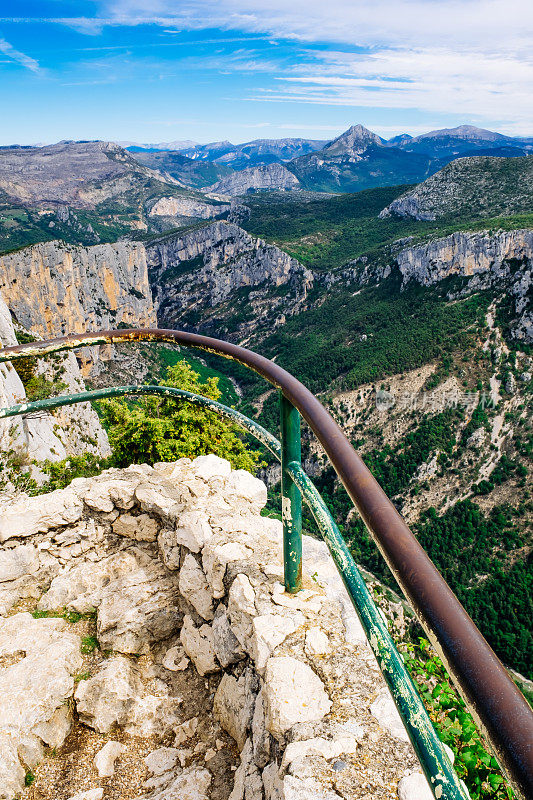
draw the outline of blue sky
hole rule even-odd
[[[401,132],[417,133],[467,122],[507,133],[533,136],[533,4],[528,0],[327,0],[111,0],[0,0],[0,144],[50,142],[62,139],[100,139],[157,142],[191,139],[201,142],[228,139],[234,142],[290,136],[330,139],[358,121],[387,138]]]

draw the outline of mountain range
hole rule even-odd
[[[282,163],[299,181],[292,187],[314,191],[337,192],[357,191],[375,186],[418,182],[441,169],[446,163],[459,157],[478,155],[517,157],[533,152],[533,145],[530,139],[512,137],[467,125],[433,131],[414,137],[405,134],[394,137],[388,141],[359,124],[352,127],[330,142],[307,139],[255,140],[238,146],[226,141],[175,149],[130,147],[130,151],[144,165],[162,171],[187,185],[202,188],[202,179],[215,178],[210,183],[204,182],[203,187],[212,187],[230,174],[229,170],[240,171]],[[258,190],[258,173],[248,172],[244,177],[230,184],[231,190],[236,185],[239,195]],[[286,175],[279,189],[287,188]],[[270,180],[266,180],[266,188],[275,188]],[[250,176],[250,184],[246,185],[246,176]],[[192,162],[204,164],[201,169]]]

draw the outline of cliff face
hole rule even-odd
[[[531,288],[533,276],[533,230],[515,230],[497,232],[459,233],[417,246],[402,249],[397,255],[397,262],[405,283],[413,279],[424,285],[428,286],[452,276],[468,278],[467,288],[469,292],[499,286],[507,293],[512,302],[514,316],[511,326],[514,337],[525,342],[533,342],[533,313],[531,307]]]
[[[115,328],[121,325],[129,327],[152,327],[156,325],[156,315],[149,285],[145,249],[142,244],[127,241],[84,248],[54,241],[39,244],[0,257],[0,289],[8,306],[20,324],[40,337],[47,338],[86,331]],[[89,366],[96,359],[94,351],[84,353],[82,359]],[[110,357],[110,351],[104,348],[99,355],[104,358]]]
[[[0,452],[5,481],[9,480],[10,460],[16,459],[18,467],[29,464],[33,461],[60,460],[68,456],[89,452],[106,457],[110,452],[107,436],[100,424],[96,413],[88,403],[65,408],[53,415],[42,413],[37,416],[16,417],[0,421]],[[27,398],[21,378],[11,363],[0,364],[0,406],[5,407],[22,402]],[[61,379],[69,393],[83,391],[84,386],[75,356],[70,353],[60,359]],[[0,294],[0,342],[2,347],[16,345],[17,341],[9,309]],[[37,372],[49,376],[49,368],[42,361],[37,364]]]
[[[244,194],[251,190],[288,190],[298,188],[300,184],[294,174],[281,164],[276,163],[265,166],[251,167],[235,173],[224,178],[209,188],[209,191],[223,195],[236,196]]]
[[[269,329],[283,320],[286,313],[294,313],[302,305],[313,282],[313,274],[295,260],[277,248],[251,236],[235,224],[218,222],[195,231],[161,240],[147,246],[147,258],[154,295],[158,303],[158,313],[161,325],[171,326],[201,323],[202,329],[216,331],[218,335],[236,333],[241,339],[258,326]]]

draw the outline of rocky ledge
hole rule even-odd
[[[266,485],[243,470],[233,471],[228,462],[211,455],[191,460],[106,471],[96,478],[74,480],[69,487],[40,497],[19,497],[1,507],[0,528],[0,690],[3,700],[0,718],[0,797],[50,800],[332,800],[431,797],[401,723],[338,574],[322,541],[304,537],[304,590],[295,597],[283,592],[281,523],[260,513],[266,501]]]

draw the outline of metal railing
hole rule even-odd
[[[261,426],[238,412],[208,398],[165,386],[125,386],[61,396],[0,410],[0,418],[50,409],[74,403],[121,395],[158,394],[201,405],[227,417],[254,435],[281,461],[285,586],[289,593],[300,589],[302,567],[301,498],[307,503],[326,542],[359,617],[436,799],[465,800],[469,795],[453,769],[379,610],[375,605],[347,547],[322,498],[300,465],[300,413],[313,430],[410,604],[491,746],[519,797],[533,799],[533,713],[505,669],[335,421],[308,389],[274,362],[234,344],[186,332],[155,329],[134,329],[81,334],[6,348],[0,352],[0,363],[28,356],[38,356],[88,346],[139,341],[160,341],[191,347],[226,357],[251,368],[280,390],[281,443]]]

